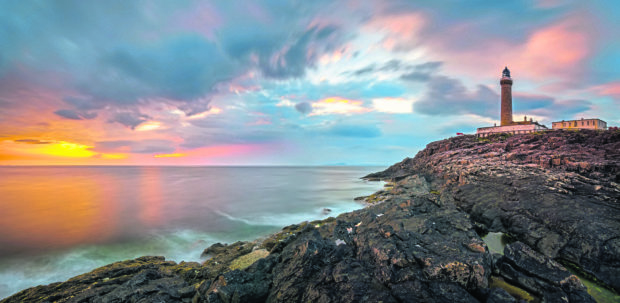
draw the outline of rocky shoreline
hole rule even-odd
[[[368,197],[360,198],[370,206],[337,217],[285,227],[282,231],[267,238],[254,241],[212,245],[203,252],[209,259],[203,263],[165,261],[163,257],[144,257],[108,265],[64,282],[30,288],[7,298],[1,302],[345,302],[594,302],[581,281],[564,266],[590,276],[601,285],[620,293],[620,130],[599,132],[591,131],[567,132],[559,131],[513,136],[497,135],[482,139],[471,136],[461,136],[431,143],[413,158],[408,158],[383,171],[365,177],[390,181],[390,186]],[[488,231],[505,233],[513,239],[504,249],[504,254],[492,253],[482,238]]]

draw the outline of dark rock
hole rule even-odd
[[[540,134],[517,135],[509,137],[497,136],[479,141],[473,136],[461,136],[431,143],[414,158],[408,158],[384,171],[369,176],[384,179],[406,179],[416,175],[425,177],[434,189],[440,192],[443,203],[453,203],[460,209],[470,214],[472,219],[483,224],[491,231],[501,231],[512,235],[535,250],[550,258],[567,260],[620,292],[620,193],[620,131],[551,131]]]
[[[132,260],[114,263],[97,269],[89,273],[75,277],[63,283],[55,283],[45,286],[39,286],[22,291],[2,301],[3,302],[179,302],[190,301],[196,290],[178,273],[197,270],[200,265],[196,263],[185,263],[179,264],[167,261],[162,257],[142,257]]]
[[[504,253],[504,257],[499,261],[500,275],[508,281],[525,289],[543,298],[547,302],[595,302],[587,293],[587,290],[577,277],[571,273],[558,263],[537,252],[533,251],[530,247],[520,242],[517,242],[506,246]]]
[[[250,273],[238,270],[234,270],[226,273],[220,276],[211,284],[204,295],[206,299],[204,302],[264,302],[269,293],[270,279],[269,275],[261,275],[257,273]]]
[[[500,288],[494,288],[492,289],[491,289],[487,299],[485,303],[506,303],[517,302],[517,300],[504,290]]]
[[[506,262],[508,262],[517,268],[545,281],[553,284],[559,286],[563,283],[567,283],[576,277],[558,263],[533,250],[528,246],[520,242],[516,242],[506,246],[504,250],[504,257]],[[579,288],[583,288],[582,284]]]

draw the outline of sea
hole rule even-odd
[[[372,194],[384,185],[380,182],[371,182],[359,179],[364,175],[381,170],[386,167],[327,166],[323,167],[216,167],[118,166],[40,166],[18,167],[0,167],[0,300],[28,287],[62,281],[110,263],[146,255],[165,256],[168,261],[201,261],[201,251],[215,243],[232,243],[236,241],[257,239],[278,231],[285,226],[302,222],[320,219],[361,208],[362,204],[354,201],[354,197]]]

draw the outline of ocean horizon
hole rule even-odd
[[[215,243],[229,243],[260,238],[278,231],[286,225],[320,219],[361,208],[363,204],[353,201],[355,197],[369,194],[381,188],[382,182],[369,182],[359,178],[369,173],[381,170],[382,166],[92,166],[0,166],[0,231],[0,299],[26,288],[61,281],[110,263],[146,255],[160,255],[174,261],[199,261],[202,250]]]

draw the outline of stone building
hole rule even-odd
[[[584,129],[603,130],[607,129],[607,123],[604,121],[596,118],[586,119],[581,118],[580,120],[564,120],[556,122],[552,122],[552,129],[556,130],[557,129]]]
[[[477,129],[476,135],[479,137],[485,137],[490,135],[499,133],[520,134],[549,130],[546,126],[542,125],[530,118],[528,121],[526,116],[523,121],[513,121],[512,108],[512,87],[513,81],[510,75],[510,72],[506,66],[502,73],[502,76],[500,80],[501,90],[501,111],[500,116],[501,122],[500,126],[482,127]]]

